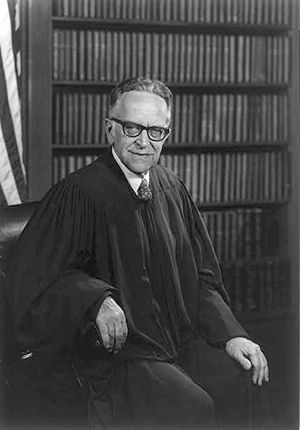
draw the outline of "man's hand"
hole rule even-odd
[[[241,337],[237,337],[229,340],[226,344],[225,349],[228,355],[239,362],[244,368],[244,369],[249,370],[252,366],[253,372],[252,379],[254,384],[261,386],[264,380],[267,382],[269,381],[269,373],[267,360],[259,346],[250,340],[246,338]]]
[[[103,302],[100,308],[96,318],[96,323],[99,329],[102,338],[103,346],[110,352],[116,353],[124,346],[128,333],[125,314],[119,305],[115,301],[112,297],[107,297]]]

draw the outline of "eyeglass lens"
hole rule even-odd
[[[124,134],[128,136],[129,137],[135,137],[139,136],[144,129],[147,130],[148,137],[152,140],[157,141],[163,140],[168,133],[169,133],[169,129],[166,129],[162,127],[158,127],[154,126],[148,128],[143,126],[139,124],[128,122],[124,122],[120,120],[115,118],[110,118],[114,121],[118,122],[122,126]]]
[[[129,124],[125,123],[123,129],[125,134],[129,136],[130,137],[136,137],[141,134],[141,132],[145,128],[137,124]],[[150,127],[146,129],[147,131],[148,137],[153,140],[160,140],[164,138],[167,133],[165,129],[158,127]]]

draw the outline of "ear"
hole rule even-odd
[[[106,118],[105,121],[105,130],[107,139],[109,144],[111,145],[115,142],[114,141],[113,125],[112,122],[109,120],[111,119]]]

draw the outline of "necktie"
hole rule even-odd
[[[138,194],[139,199],[145,201],[150,200],[152,197],[152,193],[150,187],[149,187],[145,178],[142,178],[142,180],[137,192]]]

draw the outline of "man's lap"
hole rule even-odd
[[[268,415],[268,395],[266,388],[254,387],[251,381],[251,372],[244,371],[240,366],[228,357],[225,351],[211,348],[201,341],[190,345],[180,358],[179,364],[192,378],[196,384],[177,366],[166,363],[140,361],[127,363],[121,363],[117,366],[101,365],[98,374],[85,375],[89,381],[87,394],[95,416],[95,406],[98,410],[100,422],[108,424],[114,421],[125,428],[132,420],[144,422],[172,420],[179,423],[181,415],[191,415],[191,421],[200,417],[192,417],[194,410],[201,415],[201,409],[199,405],[203,404],[204,416],[211,408],[210,396],[215,402],[222,428],[232,428],[246,429],[248,425],[254,422],[262,422],[260,428],[267,428],[265,419]],[[8,392],[8,406],[14,416],[10,415],[11,419],[25,423],[27,418],[29,428],[32,421],[37,424],[52,417],[52,422],[67,422],[70,414],[72,426],[78,421],[80,429],[84,427],[86,408],[83,398],[83,394],[69,366],[28,362],[28,364],[15,368],[10,379],[11,386]]]
[[[124,427],[129,426],[140,428],[176,428],[176,426],[183,428],[192,428],[196,427],[211,428],[214,422],[214,406],[211,397],[188,376],[184,371],[174,364],[145,360],[133,360],[125,362],[116,363],[110,370],[104,370],[101,362],[98,375],[95,367],[88,377],[92,403],[100,424],[108,426]],[[104,384],[96,386],[95,380],[102,380],[106,378]],[[107,389],[102,390],[105,384]]]

